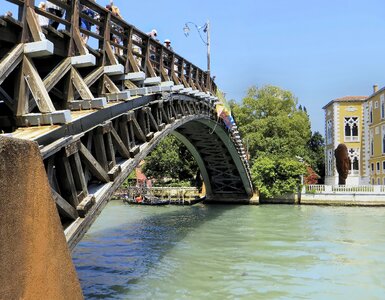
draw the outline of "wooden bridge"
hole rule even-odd
[[[0,130],[4,135],[38,142],[52,192],[70,247],[74,246],[92,223],[113,193],[118,188],[133,169],[166,135],[173,134],[187,146],[199,165],[206,187],[208,201],[227,201],[248,202],[253,195],[253,190],[244,149],[237,128],[227,129],[215,112],[217,88],[209,74],[104,8],[90,0],[49,1],[65,10],[62,18],[47,11],[36,8],[34,0],[5,0],[16,6],[17,15],[0,17]],[[92,18],[82,12],[83,5],[89,7],[98,18]],[[91,23],[90,31],[79,26],[80,18]],[[57,22],[59,26],[41,26],[39,22],[44,21]],[[87,45],[84,36],[90,37]]]

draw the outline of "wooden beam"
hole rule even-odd
[[[104,75],[103,78],[103,91],[105,94],[107,89],[109,93],[119,93],[120,91],[118,87],[115,84],[107,75]]]
[[[53,189],[51,188],[52,195],[54,200],[55,200],[57,208],[60,214],[65,217],[75,220],[78,218],[78,214],[75,208],[73,207],[62,197]]]
[[[11,49],[11,50],[0,62],[0,86],[3,82],[8,76],[19,64],[23,59],[24,44],[20,43]]]
[[[24,55],[23,62],[23,75],[26,82],[41,113],[46,113],[57,111],[56,110],[45,87],[43,82],[33,64],[32,60],[28,57]]]
[[[153,67],[149,58],[148,56],[146,59],[146,65],[148,72],[150,76],[148,77],[155,77],[157,76]]]
[[[146,137],[141,128],[139,124],[135,118],[132,121],[134,126],[132,127],[134,127],[134,131],[137,138],[144,142],[147,142]]]
[[[104,74],[104,67],[102,66],[97,68],[85,77],[84,80],[85,84],[90,87],[92,85]]]
[[[128,158],[126,159],[130,158],[130,154],[129,151],[116,131],[115,128],[112,127],[111,133],[112,135],[113,140],[118,152],[123,156],[121,157]],[[123,132],[128,135],[127,126],[127,122],[125,128],[127,129]]]
[[[23,59],[21,70],[19,72],[19,76],[18,74],[15,87],[15,91],[17,102],[17,111],[16,116],[21,116],[25,114],[29,113],[29,95],[30,95],[29,91],[23,72],[24,67],[25,63]]]
[[[72,83],[76,89],[82,99],[94,99],[94,97],[92,93],[87,85],[84,81],[81,76],[76,69],[77,68],[72,67],[71,70],[71,79]]]
[[[110,131],[109,132],[105,134],[105,136],[106,154],[108,162],[108,170],[111,170],[116,164],[115,151],[112,140]],[[112,125],[111,127],[113,128]]]
[[[105,183],[109,182],[109,178],[107,173],[100,164],[92,155],[90,151],[81,143],[80,146],[80,154],[83,159],[83,161],[89,169],[93,175],[99,179],[101,181]]]
[[[82,166],[80,157],[79,152],[77,152],[72,156],[72,160],[71,165],[74,179],[77,191],[81,191],[84,197],[89,194],[88,193],[87,184],[85,179],[84,172]]]
[[[94,139],[95,149],[94,148],[95,152],[96,158],[100,165],[102,166],[103,170],[108,171],[109,169],[108,164],[106,151],[103,134],[101,133],[95,133],[93,139]]]
[[[26,11],[27,15],[26,20],[32,36],[32,38],[34,42],[42,40],[40,34],[42,34],[41,28],[39,24],[38,19],[34,10],[32,7],[28,7]]]
[[[79,203],[78,201],[76,188],[71,168],[69,160],[64,154],[56,155],[56,165],[57,175],[60,179],[59,186],[60,184],[62,194],[67,201],[75,208]]]
[[[87,54],[86,49],[86,47],[82,38],[78,27],[75,27],[73,31],[73,33],[72,37],[78,50],[81,55],[83,55]]]
[[[53,69],[44,79],[43,82],[45,87],[47,91],[50,91],[67,73],[71,68],[71,58],[69,57],[63,60],[56,66]]]
[[[149,111],[148,109],[147,114],[149,118],[150,122],[157,132],[158,130],[159,132],[159,128],[157,123],[150,109]]]
[[[16,112],[17,108],[17,102],[13,100],[5,90],[0,86],[0,99],[4,101],[4,102],[10,110],[14,113]]]
[[[107,41],[106,44],[105,52],[106,52],[108,59],[110,63],[110,65],[114,65],[117,64],[117,61],[111,46],[110,41]]]

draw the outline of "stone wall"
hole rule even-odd
[[[54,201],[51,195],[51,190],[37,144],[32,142],[4,137],[0,137],[0,279],[0,299],[83,299],[81,288],[74,268]]]

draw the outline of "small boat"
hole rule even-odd
[[[148,205],[152,205],[157,206],[166,205],[170,203],[170,201],[168,200],[163,200],[154,196],[150,195],[140,195],[136,197],[131,199],[127,197],[126,196],[123,200],[123,203],[129,204]]]

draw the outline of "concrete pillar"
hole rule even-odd
[[[51,190],[37,144],[29,141],[0,137],[0,279],[0,299],[83,299],[81,288],[74,268],[54,201],[51,194]]]

